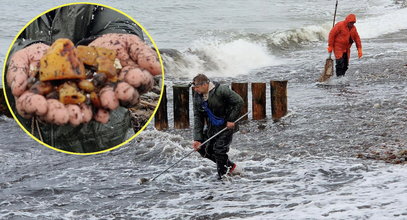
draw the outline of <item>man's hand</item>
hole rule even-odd
[[[233,129],[235,127],[235,123],[233,122],[227,122],[226,127],[229,129]]]
[[[109,33],[111,34],[106,34],[99,37],[89,44],[89,46],[102,47],[116,51],[116,58],[119,60],[122,67],[120,72],[118,75],[118,80],[122,80],[138,90],[133,93],[131,100],[127,102],[126,106],[131,107],[138,103],[138,99],[139,95],[148,92],[153,88],[155,83],[154,76],[162,73],[161,69],[161,65],[157,57],[157,53],[151,48],[141,39],[136,35],[128,34]],[[125,92],[126,88],[122,88],[121,91]]]
[[[196,150],[194,151],[198,151],[200,148],[201,142],[198,141],[194,141],[193,144],[193,146],[192,147]]]
[[[329,45],[327,49],[329,54],[330,53],[333,51],[333,48],[330,46]]]
[[[362,48],[358,48],[358,56],[359,60],[363,55],[362,50]]]
[[[50,46],[42,43],[37,43],[29,46],[14,53],[10,60],[7,72],[7,83],[10,87],[14,96],[18,97],[23,94],[27,87],[28,82],[28,78],[36,76],[34,75],[38,72],[40,59]]]
[[[161,65],[157,57],[157,53],[140,39],[138,36],[131,34],[125,34],[111,33],[100,36],[88,45],[91,46],[102,47],[114,50],[118,53],[116,57],[120,60],[120,62],[123,68],[127,66],[131,66],[140,67],[145,69],[150,72],[153,76],[161,74]]]

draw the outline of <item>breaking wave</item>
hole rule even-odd
[[[186,77],[190,78],[198,73],[205,72],[208,76],[227,77],[231,77],[239,75],[246,74],[251,70],[267,66],[279,65],[281,61],[271,54],[266,45],[244,39],[240,39],[229,41],[207,39],[203,39],[195,42],[193,46],[183,53],[179,53],[175,56],[168,56],[164,54],[164,63],[166,63],[166,72],[173,76],[180,78]]]
[[[271,33],[218,32],[212,32],[193,42],[185,51],[167,54],[163,54],[167,76],[178,78],[190,78],[198,73],[205,73],[209,76],[224,77],[235,77],[241,75],[247,75],[253,70],[265,67],[278,65],[289,62],[289,59],[285,59],[288,53],[299,50],[312,46],[320,46],[326,42],[332,25],[331,21],[322,24],[305,26],[297,29],[278,31]],[[374,16],[358,18],[357,25],[358,31],[362,39],[375,38],[382,35],[394,33],[407,28],[407,8],[398,8],[400,9],[389,10],[382,14]]]
[[[362,19],[357,22],[358,31],[362,39],[363,38],[375,38],[387,34],[394,33],[407,28],[407,7],[402,9],[398,10],[380,16],[374,17],[367,19]]]

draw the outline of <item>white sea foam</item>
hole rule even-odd
[[[206,37],[195,41],[190,45],[189,49],[183,52],[181,60],[175,60],[169,57],[164,57],[167,67],[167,73],[176,77],[193,77],[196,73],[203,72],[212,77],[231,77],[248,74],[253,70],[268,66],[275,66],[289,61],[278,56],[278,52],[270,48],[283,50],[313,43],[317,43],[326,42],[332,24],[329,22],[317,25],[311,25],[291,30],[279,31],[267,34],[260,34],[256,33],[244,34],[240,33],[241,36],[233,40],[226,40],[219,37]],[[400,9],[388,8],[382,14],[359,18],[356,25],[361,38],[366,39],[379,37],[386,34],[394,33],[407,28],[407,8]]]
[[[399,9],[391,7],[384,10],[382,6],[380,7],[374,7],[373,11],[376,13],[381,9],[381,14],[367,17],[358,18],[356,24],[360,37],[365,39],[378,37],[385,34],[394,33],[407,28],[407,8]],[[273,33],[270,35],[269,39],[275,46],[283,45],[298,44],[302,43],[324,41],[328,38],[329,32],[333,24],[328,22],[320,25],[311,25],[291,30]],[[338,22],[342,20],[342,18],[336,21]],[[387,12],[383,13],[383,11]]]
[[[380,16],[361,19],[358,20],[356,24],[361,38],[374,38],[386,34],[397,32],[404,29],[407,29],[407,8],[396,10]]]
[[[155,218],[186,218],[196,216],[212,218],[221,215],[224,219],[294,219],[301,215],[301,219],[320,219],[324,218],[345,219],[364,217],[377,218],[398,218],[402,219],[407,215],[406,211],[399,208],[406,205],[407,201],[404,197],[407,189],[403,184],[407,177],[407,173],[404,166],[391,166],[380,164],[369,165],[360,163],[363,169],[355,169],[354,161],[347,161],[342,158],[323,158],[312,160],[307,159],[295,162],[287,157],[288,161],[283,163],[279,160],[271,162],[247,160],[239,163],[248,170],[244,177],[236,176],[229,182],[215,186],[203,171],[209,165],[201,162],[188,170],[176,168],[172,172],[165,175],[159,181],[171,182],[179,187],[184,186],[183,182],[187,181],[189,185],[193,185],[193,190],[184,187],[183,193],[172,199],[161,199],[160,204],[140,211],[148,212]],[[240,217],[232,214],[233,218],[229,218],[228,213],[240,213]],[[178,186],[177,181],[182,181]],[[248,217],[253,214],[252,218]]]
[[[191,77],[200,72],[205,72],[208,76],[225,77],[231,77],[246,74],[251,70],[267,66],[279,65],[282,62],[270,54],[265,45],[253,42],[243,39],[239,39],[226,42],[211,38],[212,39],[202,39],[195,42],[188,51],[183,53],[183,60],[174,64],[169,64],[169,73],[175,73],[179,76],[187,76]]]
[[[329,33],[330,28],[331,28],[330,24],[326,23],[322,25],[312,25],[301,28],[296,29],[282,32],[279,32],[271,34],[269,38],[272,43],[277,46],[284,45],[288,45],[293,44],[297,45],[302,43],[315,42],[321,41],[326,39]]]

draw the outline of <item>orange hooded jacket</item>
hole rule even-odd
[[[354,25],[350,30],[348,27],[348,23],[352,22],[356,22],[356,16],[353,14],[349,14],[344,21],[338,22],[332,29],[329,34],[328,47],[333,49],[336,59],[340,59],[346,51],[349,60],[350,56],[350,49],[353,42],[355,42],[358,50],[362,49],[361,41],[356,28]]]

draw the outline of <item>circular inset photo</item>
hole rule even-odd
[[[162,60],[158,49],[147,31],[135,20],[118,10],[105,5],[82,3],[74,3],[53,8],[36,17],[21,30],[13,42],[6,57],[3,73],[3,82],[7,104],[17,122],[25,132],[45,146],[67,153],[76,154],[92,154],[104,152],[120,147],[139,134],[151,120],[159,104],[164,78]]]

